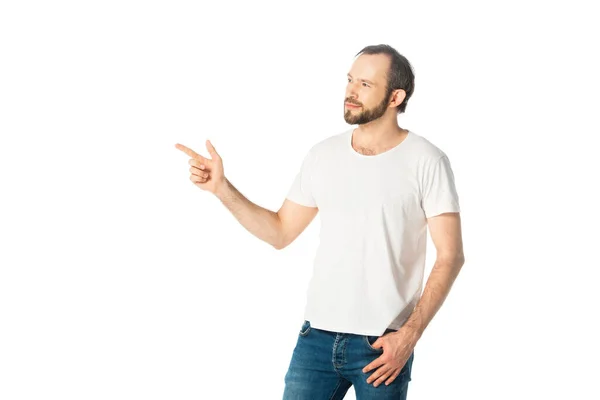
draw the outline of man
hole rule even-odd
[[[200,188],[214,193],[248,231],[281,250],[294,241],[320,211],[322,227],[313,273],[309,286],[304,319],[285,379],[284,399],[342,399],[350,387],[354,386],[357,399],[406,399],[411,373],[415,345],[445,299],[464,261],[458,196],[450,163],[445,153],[426,139],[407,129],[398,127],[397,115],[404,112],[414,89],[414,75],[408,60],[388,45],[367,46],[359,52],[349,72],[344,105],[344,117],[347,123],[358,127],[329,137],[312,146],[306,155],[281,208],[276,213],[260,207],[246,199],[224,176],[222,160],[208,139],[206,144],[211,158],[206,158],[181,145],[175,146],[190,156],[190,179]],[[436,248],[437,258],[422,295],[427,229]]]

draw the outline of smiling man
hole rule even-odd
[[[353,385],[358,399],[406,399],[416,343],[444,301],[464,262],[459,203],[453,172],[447,154],[423,137],[398,125],[398,115],[404,112],[414,89],[414,75],[409,61],[388,45],[367,46],[359,52],[350,69],[344,100],[344,120],[356,127],[323,139],[309,149],[280,209],[275,212],[260,207],[246,199],[224,176],[222,160],[208,140],[209,160],[181,145],[176,146],[191,157],[190,179],[198,186],[215,194],[247,230],[278,249],[285,248],[301,234],[319,212],[321,217],[320,241],[308,290],[304,318],[285,378],[284,399],[326,400],[342,398]],[[427,230],[437,251],[436,261],[423,289]]]

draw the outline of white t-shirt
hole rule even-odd
[[[405,323],[420,298],[423,284],[427,237],[427,218],[446,212],[460,212],[459,200],[449,159],[444,152],[423,137],[409,130],[408,136],[394,148],[373,156],[362,155],[351,148],[353,129],[331,136],[315,144],[307,153],[287,195],[288,199],[302,205],[318,208],[321,222],[320,241],[314,261],[313,273],[309,285],[304,317],[314,328],[337,332],[377,336],[382,335],[387,328],[398,329]]]

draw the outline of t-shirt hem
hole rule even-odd
[[[451,207],[449,208],[443,208],[432,211],[429,212],[425,214],[426,218],[430,218],[436,216],[446,213],[452,213],[456,212],[460,213],[460,207]]]
[[[336,333],[342,333],[358,335],[373,336],[379,336],[383,335],[385,331],[389,329],[398,330],[400,327],[389,326],[384,328],[383,330],[367,330],[348,328],[344,328],[340,326],[336,326],[328,324],[324,324],[317,321],[312,320],[308,318],[304,318],[309,321],[312,328],[323,330]]]

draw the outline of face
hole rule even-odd
[[[349,124],[365,124],[381,117],[388,111],[396,114],[395,106],[390,107],[390,102],[391,92],[387,88],[387,73],[390,63],[388,56],[382,54],[370,55],[363,54],[358,57],[353,64],[348,75],[348,81],[346,89],[344,107],[344,119]]]

